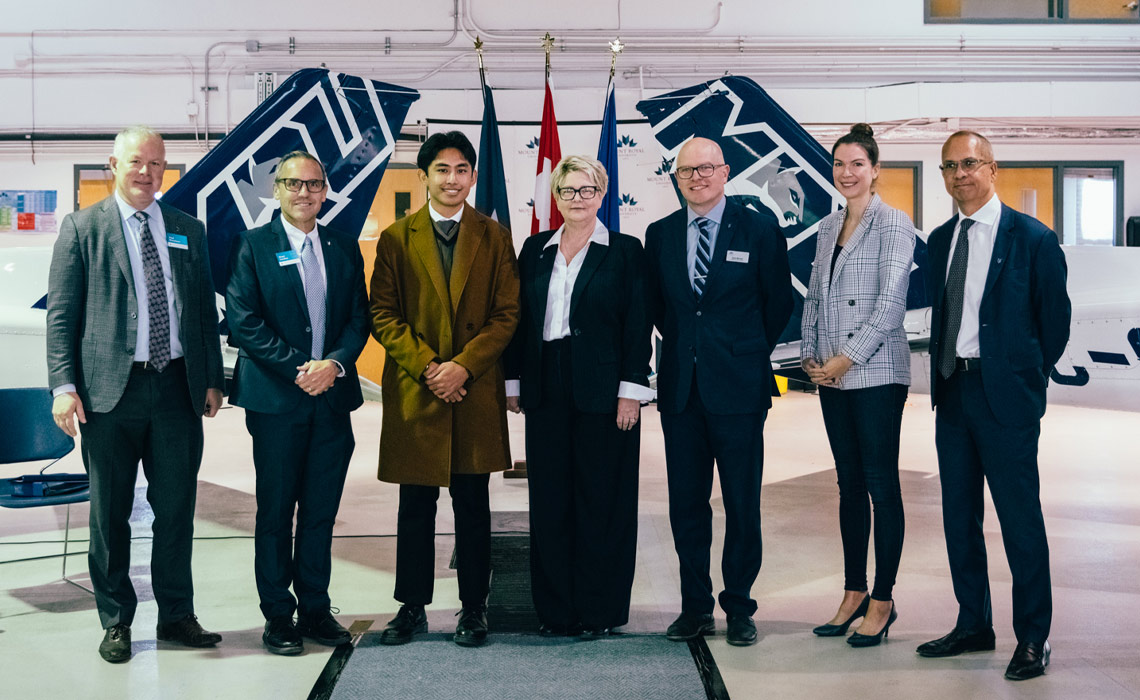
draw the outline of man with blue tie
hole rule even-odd
[[[655,323],[662,336],[658,377],[658,402],[665,442],[671,527],[680,563],[682,612],[666,632],[669,639],[682,642],[714,631],[714,598],[709,570],[712,535],[711,493],[714,461],[719,473],[727,522],[722,567],[724,587],[718,600],[728,619],[727,642],[740,647],[756,643],[756,629],[752,618],[757,606],[750,593],[761,566],[760,498],[763,461],[763,427],[771,401],[772,376],[770,354],[792,314],[793,299],[786,241],[773,216],[744,207],[724,196],[730,170],[716,141],[694,137],[681,148],[676,161],[676,178],[687,206],[648,226],[645,239]]]
[[[959,214],[929,234],[928,289],[932,291],[931,396],[936,412],[936,443],[942,492],[943,518],[952,582],[959,609],[954,629],[946,636],[918,646],[917,653],[925,657],[945,657],[995,648],[983,527],[983,483],[988,482],[1001,529],[1013,583],[1013,625],[1018,644],[1004,676],[1010,681],[1041,676],[1050,659],[1048,639],[1052,609],[1048,546],[1039,496],[1037,450],[1049,374],[1067,345],[1072,307],[1066,291],[1066,263],[1056,234],[1040,222],[1002,204],[996,194],[997,167],[990,142],[980,134],[962,130],[950,136],[943,146],[941,168],[946,188],[957,204]]]
[[[329,592],[332,532],[354,443],[350,413],[364,403],[355,366],[369,333],[363,261],[356,238],[316,224],[328,187],[322,163],[304,150],[285,154],[277,166],[273,197],[280,202],[281,216],[268,224],[244,233],[235,247],[226,298],[232,341],[239,349],[230,402],[245,409],[247,428],[252,437],[256,475],[255,575],[262,613],[267,618],[262,643],[273,654],[294,655],[303,652],[303,636],[328,646],[349,642],[350,634],[331,616]]]
[[[222,636],[202,629],[194,614],[191,557],[197,478],[203,447],[202,416],[213,417],[221,406],[224,381],[215,299],[204,228],[199,221],[157,201],[167,163],[162,136],[148,127],[128,127],[116,137],[109,165],[114,177],[114,194],[98,203],[67,216],[62,222],[51,260],[47,306],[47,364],[54,397],[52,412],[57,426],[75,437],[77,420],[82,434],[81,450],[91,489],[89,566],[99,618],[106,632],[98,650],[104,660],[117,664],[131,658],[131,628],[138,600],[130,578],[131,516],[140,459],[148,483],[146,498],[154,513],[150,579],[158,609],[157,639],[195,647],[214,646]]]

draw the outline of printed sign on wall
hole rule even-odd
[[[29,233],[57,233],[56,213],[57,203],[57,190],[0,190],[0,232]]]

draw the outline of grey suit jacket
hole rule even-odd
[[[910,385],[910,361],[909,348],[903,324],[915,242],[915,228],[906,214],[887,205],[875,194],[856,229],[832,266],[833,251],[844,222],[845,210],[834,212],[820,221],[817,236],[817,247],[808,293],[805,298],[801,322],[801,359],[813,358],[822,363],[841,352],[854,362],[838,383],[840,389],[857,389],[893,383]]]
[[[47,308],[47,359],[50,387],[74,384],[86,410],[108,412],[120,401],[129,377],[136,347],[138,304],[120,212],[113,196],[63,218],[50,266]],[[170,261],[179,329],[191,399],[196,410],[204,411],[207,388],[223,389],[224,383],[215,299],[204,226],[198,220],[160,202],[166,233],[187,236],[188,249],[169,248]]]

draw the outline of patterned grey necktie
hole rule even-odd
[[[968,230],[975,222],[970,219],[963,219],[961,225],[956,246],[949,270],[944,295],[939,371],[943,378],[948,378],[954,373],[956,362],[956,344],[961,325],[969,247]]]
[[[699,217],[695,219],[699,232],[695,260],[695,272],[693,282],[693,287],[698,299],[702,297],[706,284],[708,274],[711,264],[711,227],[712,223],[707,217]]]
[[[303,270],[305,285],[305,293],[312,332],[311,358],[315,360],[323,359],[325,327],[325,306],[326,292],[325,285],[313,247],[311,238],[306,235],[301,252],[301,262]]]
[[[161,373],[170,362],[170,325],[168,299],[160,256],[149,227],[148,216],[144,211],[138,211],[133,215],[140,222],[140,251],[143,263],[149,320],[149,363]]]

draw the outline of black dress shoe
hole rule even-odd
[[[106,661],[112,663],[121,663],[129,660],[131,656],[131,631],[128,625],[120,623],[107,629],[103,639],[99,646],[99,654]]]
[[[318,612],[299,615],[296,627],[297,631],[301,636],[309,638],[323,645],[330,646],[337,646],[351,641],[351,633],[337,622],[330,610],[326,609]]]
[[[210,632],[203,629],[195,616],[191,614],[175,622],[159,623],[156,628],[157,640],[161,641],[178,643],[186,646],[198,648],[214,646],[222,640],[222,635]]]
[[[897,611],[892,601],[891,610],[887,621],[884,626],[877,634],[871,635],[867,635],[856,632],[847,639],[847,643],[853,647],[869,647],[879,645],[883,639],[887,637],[889,632],[889,628],[897,618]]]
[[[757,640],[756,626],[751,616],[741,615],[728,615],[727,624],[727,644],[735,646],[749,646],[755,644]]]
[[[975,631],[966,630],[956,627],[944,637],[920,645],[916,650],[919,655],[930,658],[934,658],[954,656],[964,653],[983,651],[991,651],[995,649],[995,636],[992,628],[985,628]]]
[[[301,654],[303,650],[303,642],[291,616],[276,616],[266,621],[262,639],[264,645],[270,653],[287,656]]]
[[[824,637],[841,636],[845,634],[850,626],[855,620],[865,616],[869,606],[870,597],[868,594],[863,600],[858,607],[846,621],[838,625],[829,623],[818,626],[812,630],[815,635]]]
[[[488,634],[488,625],[485,608],[481,607],[475,608],[465,608],[458,613],[459,619],[453,640],[458,645],[470,647],[476,647],[481,646],[486,642]]]
[[[701,635],[710,634],[715,631],[715,624],[712,614],[695,614],[682,612],[674,622],[667,628],[666,637],[672,641],[685,641],[694,639]]]
[[[1005,679],[1017,681],[1030,679],[1044,674],[1045,668],[1049,664],[1051,649],[1048,640],[1043,643],[1027,642],[1019,643],[1005,673]]]
[[[414,634],[428,631],[426,615],[423,606],[406,604],[401,607],[394,619],[390,621],[381,634],[380,643],[387,645],[398,645],[410,642]]]
[[[612,636],[614,632],[613,628],[609,627],[584,627],[578,635],[579,640],[590,641]]]
[[[541,623],[538,632],[540,636],[549,638],[556,637],[576,636],[581,633],[581,628],[577,625],[566,626]]]

